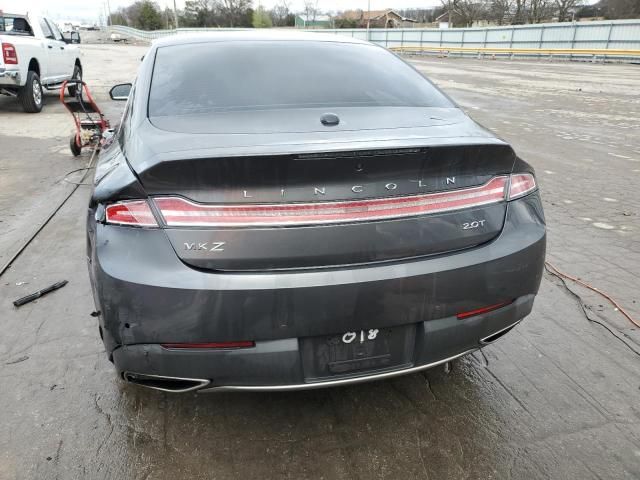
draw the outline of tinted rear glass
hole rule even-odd
[[[451,103],[422,76],[402,61],[382,48],[366,45],[319,42],[252,42],[232,41],[179,45],[158,48],[153,72],[149,103],[149,116],[164,116],[202,114],[218,111],[353,106],[398,106],[451,107]]]
[[[0,31],[3,34],[21,35],[28,36],[32,36],[33,32],[27,20],[22,17],[2,16],[0,11]]]

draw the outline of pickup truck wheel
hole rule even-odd
[[[80,65],[76,64],[74,68],[72,79],[75,80],[82,80],[82,69]],[[71,97],[75,97],[78,90],[78,85],[70,85],[67,87],[68,93]]]
[[[28,113],[37,113],[42,110],[43,102],[43,89],[38,74],[34,71],[29,71],[27,75],[25,86],[21,88],[18,97],[22,105],[24,111]]]

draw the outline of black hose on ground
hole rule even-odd
[[[50,214],[42,224],[38,228],[9,259],[2,267],[0,270],[0,277],[4,274],[44,228],[73,195],[86,177],[91,169],[92,163],[98,149],[94,149],[88,162],[85,168],[85,172],[80,180],[80,183],[74,185],[70,192],[62,201]]]

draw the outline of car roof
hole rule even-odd
[[[254,30],[215,31],[196,33],[183,33],[158,39],[153,42],[154,47],[161,47],[194,43],[199,43],[235,41],[271,41],[322,42],[344,43],[355,44],[369,44],[369,42],[362,40],[338,34],[317,33],[279,29],[267,29],[261,30],[252,29]]]

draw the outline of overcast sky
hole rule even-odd
[[[6,12],[17,13],[44,13],[58,20],[67,19],[86,19],[86,21],[95,21],[98,17],[99,13],[105,10],[106,0],[0,0],[0,8]],[[438,0],[371,0],[371,9],[428,7],[442,4]],[[367,6],[367,0],[318,0],[318,8],[323,11],[333,11],[359,8],[365,10]],[[108,0],[112,11],[119,7],[131,4],[134,0]],[[302,10],[304,0],[288,0],[291,9],[296,12]],[[254,6],[260,3],[266,7],[270,7],[279,2],[279,0],[253,0]],[[173,0],[155,0],[160,5],[173,7]],[[178,8],[182,8],[185,0],[176,0]]]

